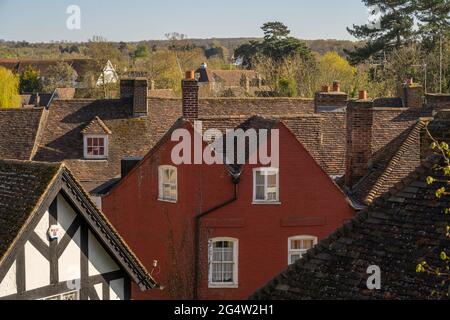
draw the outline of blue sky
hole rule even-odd
[[[367,22],[368,12],[360,0],[346,0],[342,1],[326,0],[211,0],[72,0],[0,0],[0,39],[11,40],[24,40],[32,42],[55,40],[84,41],[95,35],[100,35],[112,41],[135,41],[153,39],[163,39],[166,33],[175,32],[186,34],[191,38],[234,37],[248,37],[261,36],[260,26],[267,21],[277,20],[286,23],[291,29],[294,36],[305,39],[353,39],[346,31],[346,27],[354,23],[360,24]],[[65,23],[69,16],[65,11],[69,5],[78,5],[81,10],[81,30],[68,30]]]

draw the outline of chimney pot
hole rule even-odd
[[[368,92],[366,90],[362,90],[360,91],[359,92],[359,100],[367,100],[368,98]]]
[[[190,70],[186,72],[186,80],[194,80],[195,78],[195,72],[194,70]]]
[[[321,89],[322,92],[326,92],[326,93],[330,92],[330,86],[328,85],[323,85]]]

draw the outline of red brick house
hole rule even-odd
[[[147,267],[153,266],[155,259],[159,263],[153,275],[166,289],[146,296],[134,290],[135,298],[244,299],[291,263],[298,259],[320,240],[326,237],[354,215],[354,211],[343,193],[282,120],[272,120],[259,117],[243,118],[239,127],[245,129],[278,129],[280,138],[280,159],[278,168],[272,168],[259,164],[253,165],[231,166],[220,164],[211,165],[173,164],[171,156],[172,150],[178,142],[170,141],[173,131],[182,127],[194,134],[192,122],[198,119],[198,85],[196,81],[183,81],[183,115],[145,157],[127,175],[124,171],[121,180],[103,198],[103,210]],[[203,120],[203,127],[216,128],[217,119]]]

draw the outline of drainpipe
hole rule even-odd
[[[198,301],[198,295],[200,264],[200,223],[202,218],[217,210],[218,210],[231,204],[237,200],[238,190],[238,186],[240,182],[240,173],[238,174],[232,174],[232,182],[234,186],[234,194],[232,198],[219,205],[200,214],[195,217],[194,242],[194,264],[195,262],[194,271],[194,276],[193,299]]]

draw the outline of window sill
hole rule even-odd
[[[255,205],[281,205],[282,203],[278,201],[271,202],[267,201],[253,201],[252,204]]]
[[[229,284],[208,284],[208,288],[211,289],[235,289],[239,288],[238,284],[233,284],[227,285]]]
[[[162,199],[158,199],[159,202],[163,202],[168,203],[175,204],[179,201],[175,200],[170,200]]]

